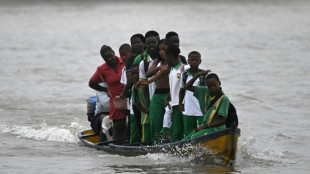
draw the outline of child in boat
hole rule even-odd
[[[228,115],[228,111],[230,104],[228,97],[222,92],[221,83],[219,77],[214,73],[207,74],[211,71],[207,70],[208,71],[203,71],[197,74],[185,85],[185,89],[194,92],[194,96],[198,99],[200,106],[202,113],[203,111],[204,117],[203,124],[194,131],[185,137],[183,140],[185,140],[201,136],[206,134],[215,132],[226,129],[226,119]],[[207,75],[206,80],[206,86],[193,86],[194,83],[199,77],[204,75]]]
[[[154,31],[150,32],[147,32],[145,36],[146,48],[148,56],[146,57],[142,60],[140,62],[135,60],[133,64],[138,64],[139,62],[139,81],[147,81],[148,79],[146,76],[146,72],[147,72],[149,68],[153,63],[156,57],[158,57],[158,33]],[[148,87],[138,89],[138,92],[141,104],[146,110],[147,112],[142,111],[141,113],[142,135],[142,141],[143,143],[150,142],[151,140],[150,122],[149,111],[150,101],[154,93],[155,89],[155,83],[153,82],[148,85]]]
[[[179,35],[175,32],[173,31],[171,31],[167,33],[165,37],[167,45],[172,44],[178,47],[179,49],[180,44]],[[181,55],[177,56],[179,57],[183,64],[187,64],[187,62],[185,57]]]
[[[141,127],[141,120],[137,120],[137,118],[139,119],[142,117],[137,117],[133,107],[140,111],[139,114],[141,114],[141,109],[142,110],[145,112],[146,112],[145,108],[143,108],[140,102],[137,89],[136,90],[135,86],[132,86],[131,90],[130,105],[130,118],[129,116],[130,122],[130,143],[134,143],[142,141],[141,140],[141,135],[139,132],[139,127]],[[138,64],[134,64],[130,70],[132,77],[133,82],[134,84],[138,82],[139,78],[139,71]]]
[[[122,44],[119,49],[119,53],[121,58],[125,64],[129,58],[133,56],[133,52],[131,47],[130,45],[125,43],[126,44]],[[119,95],[123,98],[127,98],[130,94],[128,88],[126,87],[127,83],[127,69],[126,65],[125,66],[122,70],[121,80],[120,81],[124,86],[122,93]]]
[[[170,90],[169,85],[169,80],[168,76],[166,76],[157,80],[156,81],[156,88],[153,96],[150,103],[150,119],[151,137],[154,145],[155,144],[159,144],[161,140],[161,135],[160,133],[163,127],[163,119],[165,112],[165,99],[166,99],[168,95]],[[167,48],[167,46],[165,43],[165,39],[161,39],[158,45],[158,48],[160,57],[156,59],[146,74],[147,77],[151,77],[155,75],[155,74],[159,72],[160,66],[167,66],[165,52]]]
[[[173,142],[181,140],[184,136],[183,122],[182,115],[182,114],[179,108],[179,94],[181,78],[181,74],[190,67],[188,65],[184,65],[179,58],[180,49],[176,46],[172,44],[169,44],[165,53],[166,53],[166,62],[168,66],[160,66],[159,68],[160,72],[155,75],[149,80],[148,80],[147,84],[155,81],[165,76],[169,75],[169,79],[170,93],[166,99],[165,101],[165,105],[169,105],[172,109],[172,115],[171,136],[171,141]],[[139,83],[139,85],[143,87],[145,84]],[[171,100],[171,104],[168,104],[170,100]]]
[[[132,50],[131,46],[129,44],[125,43],[126,44],[122,44],[119,49],[119,52],[120,56],[124,63],[126,63],[129,58],[130,57],[131,57],[133,53]]]
[[[184,87],[186,83],[190,81],[195,75],[204,70],[202,70],[198,68],[201,62],[201,57],[200,53],[196,51],[193,51],[189,53],[188,58],[188,62],[190,66],[189,70],[184,71],[181,78],[181,83],[179,97],[179,105],[180,109],[182,112],[183,116],[184,132],[185,136],[186,136],[193,131],[200,125],[202,124],[203,120],[203,115],[200,109],[199,103],[197,99],[193,96],[193,92],[189,91],[185,91]],[[201,76],[194,82],[193,86],[204,86],[205,79],[206,78]]]

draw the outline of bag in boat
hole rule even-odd
[[[114,107],[118,110],[128,110],[128,98],[115,97],[114,100]]]

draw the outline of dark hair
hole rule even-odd
[[[115,53],[111,47],[106,45],[103,45],[100,50],[100,56],[101,54],[102,58],[105,58],[103,56],[106,52],[111,51],[114,53]]]
[[[191,51],[188,55],[188,57],[189,59],[191,55],[195,55],[199,56],[200,60],[201,58],[201,54],[199,52],[195,51]]]
[[[136,35],[135,33],[132,37],[131,35],[130,41],[132,42],[132,39],[135,38],[140,38],[143,43],[145,43],[145,38],[142,34],[138,33]]]
[[[211,73],[206,76],[206,81],[209,79],[213,78],[217,81],[220,82],[220,80],[217,74],[213,73]]]
[[[176,32],[172,31],[171,31],[167,33],[165,37],[167,39],[170,37],[174,36],[178,36],[178,34]]]
[[[167,55],[171,55],[175,58],[177,59],[180,53],[180,49],[176,46],[172,44],[168,45],[168,49],[167,47],[166,53]]]
[[[131,51],[132,50],[130,45],[127,43],[123,44],[122,44],[119,49],[119,52],[123,51],[121,50]]]
[[[159,33],[153,30],[151,30],[149,31],[145,34],[145,39],[146,39],[150,37],[157,37],[159,41]]]
[[[165,45],[166,40],[167,39],[161,39],[158,43],[158,52],[159,50],[159,45],[164,44],[165,46],[166,44]],[[159,60],[163,60],[161,56],[159,54],[158,58]]]

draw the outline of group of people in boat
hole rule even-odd
[[[201,54],[197,51],[192,51],[188,54],[187,59],[181,55],[179,46],[180,42],[178,34],[172,31],[167,33],[164,39],[160,39],[158,32],[152,30],[147,32],[143,35],[138,33],[131,36],[130,40],[130,44],[122,44],[119,49],[119,57],[115,55],[114,49],[107,45],[103,45],[100,50],[100,54],[105,63],[99,66],[89,81],[89,87],[97,91],[96,104],[96,110],[94,116],[89,114],[89,120],[94,131],[99,134],[103,118],[108,119],[112,121],[113,139],[119,139],[129,137],[131,143],[154,144],[159,144],[165,142],[174,142],[189,139],[225,129],[230,105],[229,99],[223,92],[221,86],[221,81],[217,75],[209,70],[203,70],[198,67],[202,61]],[[116,109],[115,104],[116,101],[128,101],[128,105],[127,109]]]

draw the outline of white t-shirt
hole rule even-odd
[[[125,85],[127,84],[127,79],[126,72],[126,68],[125,66],[122,70],[122,72],[120,82],[121,83]]]
[[[139,81],[140,79],[143,80],[149,80],[151,78],[153,77],[148,78],[146,77],[146,73],[144,69],[144,60],[142,60],[139,65]],[[149,89],[149,95],[151,101],[153,95],[155,91],[156,86],[155,82],[153,82],[148,85]],[[148,58],[149,64],[148,68],[150,68],[152,65],[154,61],[149,57],[151,56],[146,57]]]
[[[188,90],[186,90],[183,102],[184,106],[184,111],[181,113],[188,116],[203,116],[203,114],[201,111],[198,99],[194,96],[194,93]],[[192,73],[191,75],[188,70],[188,73],[186,72],[183,73],[181,79],[183,79],[184,74],[187,73],[187,77],[186,82],[185,84],[183,80],[181,80],[181,83],[180,88],[184,88],[186,83],[187,83],[193,78]],[[194,82],[193,86],[198,86],[199,84],[199,78]]]
[[[98,114],[104,112],[109,112],[110,106],[108,93],[107,92],[97,91],[96,92],[96,105],[95,114]],[[99,84],[100,86],[108,88],[106,87],[108,87],[106,83],[107,82],[103,82]]]
[[[179,95],[181,79],[181,73],[182,73],[189,68],[189,65],[183,65],[181,61],[179,64],[174,67],[172,67],[169,76],[169,83],[170,87],[171,103],[172,105],[170,106],[174,106],[179,105]]]

